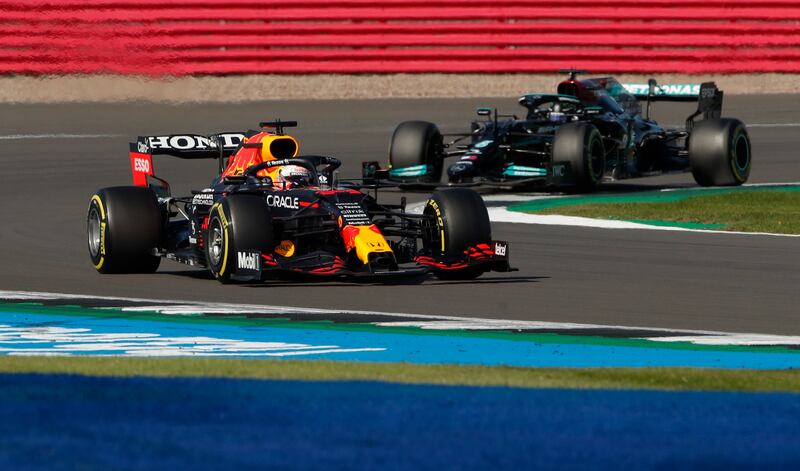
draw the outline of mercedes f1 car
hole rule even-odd
[[[225,133],[208,136],[190,135],[143,136],[131,144],[130,155],[134,186],[102,188],[91,197],[87,218],[89,255],[96,270],[102,273],[154,272],[163,258],[206,268],[221,282],[236,280],[263,280],[272,274],[289,273],[310,275],[379,277],[432,274],[447,279],[472,279],[488,271],[510,271],[507,242],[492,240],[487,209],[479,195],[466,187],[434,192],[419,215],[406,211],[404,198],[400,204],[379,204],[376,195],[361,192],[365,185],[334,181],[340,161],[330,156],[297,155],[298,141],[282,132],[296,122],[261,123],[261,130],[242,133]],[[187,196],[172,196],[169,184],[153,174],[153,155],[168,155],[186,159],[219,158],[219,173],[211,186]]]
[[[423,121],[402,122],[395,130],[391,140],[388,169],[380,170],[376,161],[364,163],[365,178],[381,178],[411,186],[434,186],[440,184],[445,158],[460,157],[446,169],[449,184],[484,184],[508,187],[534,186],[568,188],[579,191],[591,191],[603,180],[615,180],[681,171],[691,171],[698,184],[705,186],[738,185],[747,180],[751,167],[751,144],[744,124],[735,118],[720,118],[723,94],[712,81],[699,85],[659,86],[653,78],[645,85],[623,85],[611,77],[579,79],[575,75],[581,71],[570,70],[570,77],[558,85],[556,93],[535,93],[523,95],[518,101],[526,110],[524,120],[512,115],[500,115],[495,108],[479,108],[477,113],[481,118],[472,122],[470,132],[448,136],[454,138],[446,143],[436,124]],[[650,117],[651,103],[658,101],[697,101],[698,109],[687,118],[684,129],[665,129]],[[647,102],[644,113],[640,101]]]

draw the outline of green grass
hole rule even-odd
[[[365,363],[322,361],[248,360],[238,359],[184,358],[61,357],[0,357],[0,373],[56,373],[98,376],[216,377],[289,380],[354,380],[425,384],[523,387],[536,388],[593,388],[626,389],[759,391],[779,391],[800,392],[800,372],[792,370],[769,371],[680,368],[627,368],[563,369],[438,365],[417,365],[401,363]]]
[[[800,191],[744,191],[716,194],[691,196],[678,200],[632,202],[592,202],[590,197],[584,205],[577,199],[575,204],[544,208],[526,211],[540,214],[552,214],[632,221],[659,224],[668,222],[683,226],[735,231],[789,234],[800,234]]]

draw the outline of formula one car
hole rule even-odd
[[[564,187],[580,191],[591,191],[604,179],[616,180],[677,171],[691,171],[697,183],[704,186],[739,185],[747,180],[751,167],[751,144],[744,124],[737,119],[720,118],[723,94],[712,81],[699,85],[659,86],[653,78],[645,85],[624,86],[610,77],[577,80],[576,74],[583,71],[569,70],[570,77],[558,85],[556,94],[536,93],[523,95],[518,101],[526,110],[525,119],[499,114],[495,108],[478,108],[478,115],[484,118],[473,122],[469,133],[453,135],[454,139],[445,143],[436,124],[423,121],[402,122],[395,130],[391,140],[388,170],[379,169],[376,162],[365,163],[365,177],[386,179],[410,186],[434,186],[440,183],[445,158],[459,156],[459,160],[446,170],[450,185],[481,183],[515,188],[523,186]],[[683,129],[664,129],[650,118],[651,103],[658,101],[697,101],[698,110],[689,116]],[[647,102],[644,114],[639,99]]]
[[[492,240],[487,209],[477,192],[463,188],[434,192],[419,215],[406,212],[404,198],[399,205],[379,204],[376,197],[361,192],[359,185],[334,182],[340,161],[330,156],[297,156],[298,142],[282,131],[296,122],[261,122],[261,130],[242,133],[225,133],[208,136],[188,135],[145,136],[131,144],[130,156],[134,185],[100,189],[90,199],[87,222],[89,256],[100,273],[154,272],[163,258],[209,269],[218,281],[263,280],[271,274],[289,273],[313,275],[382,277],[431,274],[444,279],[472,279],[488,271],[510,271],[507,242]],[[187,159],[219,158],[219,173],[211,186],[184,197],[173,197],[168,183],[154,175],[152,155],[169,155]]]

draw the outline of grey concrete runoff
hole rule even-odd
[[[786,238],[496,224],[493,237],[510,241],[511,260],[520,271],[506,274],[488,274],[470,283],[429,280],[421,284],[384,285],[323,282],[274,281],[261,285],[221,285],[201,272],[166,260],[155,275],[97,275],[88,260],[85,232],[86,202],[97,188],[130,183],[127,142],[138,134],[240,130],[268,118],[297,119],[301,125],[295,132],[305,153],[329,153],[344,160],[342,176],[357,176],[362,160],[386,160],[389,135],[399,121],[422,118],[440,123],[444,130],[463,130],[478,105],[497,105],[508,112],[521,111],[512,96],[506,99],[409,99],[300,101],[268,101],[243,104],[170,105],[148,104],[1,105],[0,150],[3,205],[0,229],[0,289],[346,309],[633,326],[800,335],[800,240]],[[755,156],[751,182],[800,182],[800,95],[727,96],[725,114],[750,122]],[[217,165],[211,161],[192,162],[156,157],[156,172],[169,180],[178,194],[208,184]],[[645,188],[694,184],[690,174],[682,174],[618,183],[614,189]],[[653,113],[664,122],[678,124],[691,109],[685,105],[657,104]],[[396,200],[400,193],[389,191],[385,196]],[[409,194],[412,200],[423,199],[424,194]]]
[[[565,74],[445,74],[441,73],[413,74],[371,74],[249,75],[217,76],[161,77],[106,75],[69,75],[37,76],[15,75],[0,76],[0,103],[114,103],[144,101],[156,103],[226,103],[281,99],[304,100],[333,99],[422,98],[464,98],[488,96],[510,96],[524,92],[550,90],[564,78]],[[662,84],[701,83],[712,79],[728,94],[765,94],[798,93],[798,74],[743,74],[706,75],[658,74],[654,77]],[[646,83],[652,75],[634,74],[616,74],[622,83]],[[601,71],[596,71],[592,76],[602,75]]]

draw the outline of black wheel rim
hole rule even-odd
[[[422,240],[423,248],[429,251],[437,252],[440,251],[441,245],[441,238],[442,232],[437,220],[435,212],[431,207],[426,205],[423,214],[429,217],[420,221],[420,224],[423,235]]]
[[[734,162],[740,174],[744,174],[748,169],[750,162],[750,149],[747,137],[741,132],[737,137],[734,147]]]
[[[96,207],[93,204],[89,212],[87,222],[87,227],[88,243],[90,254],[93,258],[97,258],[100,254],[101,242],[101,220],[100,215]]]
[[[220,265],[224,255],[224,232],[219,220],[214,218],[209,226],[208,233],[208,249],[209,262],[213,267],[217,267]]]
[[[589,159],[590,173],[594,181],[598,181],[602,179],[604,162],[604,151],[602,143],[599,139],[592,139],[589,148]]]

